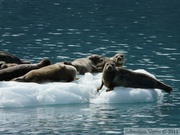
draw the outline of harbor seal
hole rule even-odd
[[[50,65],[39,69],[33,70],[32,70],[26,74],[20,77],[13,79],[13,81],[26,82],[34,82],[38,83],[51,82],[70,82],[74,80],[76,80],[75,79],[77,72],[76,68],[70,65],[60,64],[62,63],[55,63],[57,64]]]
[[[20,59],[14,55],[11,54],[6,52],[0,51],[0,61],[4,61],[6,63],[10,63],[23,64],[30,64],[30,62],[26,61],[24,61]]]
[[[51,63],[49,59],[46,58],[42,60],[39,63],[35,64],[22,64],[15,66],[3,69],[0,70],[0,81],[8,81],[14,78],[21,76],[34,69],[42,68],[42,67],[50,65]]]
[[[120,67],[116,67],[114,63],[112,62],[107,62],[103,70],[102,77],[102,83],[100,87],[98,87],[97,91],[99,91],[103,86],[104,84],[107,88],[106,92],[107,91],[110,91],[114,89],[114,87],[121,86],[125,87],[140,88],[148,88],[146,89],[156,88],[164,90],[166,92],[170,93],[172,90],[173,89],[169,86],[145,74],[141,73],[136,73],[124,68]]]
[[[75,61],[69,62],[64,62],[64,64],[69,65],[70,65],[74,66],[77,70],[79,74],[86,74],[84,73],[88,72],[92,73],[100,71],[96,68],[96,65],[100,62],[102,62],[101,56],[96,54],[94,55],[92,55],[85,58],[80,58],[73,60]]]

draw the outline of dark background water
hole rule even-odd
[[[44,57],[48,57],[53,63],[87,56],[91,54],[98,54],[107,56],[111,56],[120,51],[124,53],[126,57],[125,67],[132,69],[144,69],[155,75],[160,80],[172,86],[173,90],[172,94],[165,94],[164,101],[161,105],[154,104],[146,105],[128,105],[127,109],[122,109],[124,105],[106,105],[98,106],[94,105],[80,106],[80,110],[86,108],[90,109],[87,116],[84,111],[71,113],[71,107],[65,107],[69,115],[67,117],[61,112],[57,112],[56,108],[61,110],[64,107],[30,108],[30,115],[34,115],[34,110],[37,110],[36,114],[40,115],[38,110],[46,110],[44,115],[46,120],[54,120],[54,112],[63,117],[63,116],[68,120],[64,123],[68,125],[66,131],[73,131],[73,129],[77,129],[76,133],[90,130],[95,130],[95,133],[103,133],[102,131],[108,131],[113,127],[112,131],[122,132],[123,127],[180,127],[178,114],[179,114],[180,95],[179,90],[180,84],[180,77],[179,73],[180,61],[180,2],[179,0],[112,0],[60,0],[40,0],[36,1],[26,0],[0,0],[0,50],[6,51],[15,55],[22,59],[28,60],[32,62],[37,62]],[[74,125],[81,126],[81,122],[89,122],[86,130],[80,128]],[[56,121],[54,122],[41,124],[48,127],[48,123],[56,129],[55,125],[62,122]],[[69,122],[76,118],[76,113],[80,113],[79,120],[73,123]],[[98,115],[91,110],[95,110],[105,114],[105,118]],[[6,110],[1,110],[1,114],[10,113],[12,111]],[[13,114],[19,116],[20,110],[13,110],[19,112]],[[23,116],[26,122],[26,116],[24,111]],[[43,129],[38,132],[47,132]],[[4,123],[4,128],[9,126]],[[139,111],[138,108],[146,108]],[[108,121],[112,120],[112,126]],[[100,123],[96,120],[91,119],[99,119]],[[146,114],[151,117],[145,117]],[[23,127],[17,125],[20,129]],[[54,111],[46,111],[50,109]]]

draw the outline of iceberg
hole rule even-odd
[[[96,89],[101,83],[102,73],[90,74],[92,73],[87,73],[84,75],[79,75],[77,76],[79,79],[69,83],[59,82],[52,82],[40,84],[36,83],[29,83],[9,81],[4,81],[0,82],[0,108],[11,107],[15,107],[38,106],[46,105],[69,104],[97,104],[126,103],[141,103],[158,102],[162,100],[163,96],[163,92],[158,89],[144,89],[117,87],[112,91],[106,93],[106,88],[107,87],[103,86],[102,90],[98,93]],[[133,72],[139,72],[151,75],[152,77],[156,77],[142,69],[138,69]]]

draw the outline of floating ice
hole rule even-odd
[[[95,74],[87,73],[84,75],[79,75],[79,80],[74,81],[70,83],[62,83],[58,82],[50,83],[39,84],[35,83],[10,82],[0,82],[0,107],[14,107],[37,106],[45,105],[66,104],[70,104],[91,103],[95,104],[106,103],[137,103],[156,102],[160,101],[163,97],[162,91],[158,89],[136,89],[132,88],[116,87],[113,91],[107,92],[105,90],[105,85],[99,93],[96,92],[97,87],[101,84],[101,79],[102,73]],[[139,72],[144,73],[150,75],[154,77],[153,75],[144,70],[137,70],[133,72]]]

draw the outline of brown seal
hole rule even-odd
[[[21,76],[34,69],[37,69],[42,67],[47,66],[51,64],[50,60],[45,58],[46,59],[41,60],[39,63],[35,64],[22,64],[15,66],[7,68],[0,70],[0,81],[8,81],[14,78]]]
[[[34,82],[38,83],[49,82],[70,82],[74,80],[75,80],[76,74],[77,74],[77,70],[73,66],[69,65],[65,65],[60,63],[55,63],[57,64],[50,65],[39,69],[33,70],[32,70],[26,74],[20,77],[13,79],[13,81],[26,82]]]
[[[13,55],[6,52],[0,51],[0,61],[4,61],[6,63],[10,63],[23,64],[30,64],[30,62],[20,60],[19,58]]]
[[[116,54],[112,57],[108,58],[110,57],[103,57],[102,55],[101,60],[101,62],[97,63],[96,68],[100,71],[102,72],[104,67],[106,63],[111,61],[115,63],[116,66],[121,67],[124,65],[125,61],[125,57],[123,53],[118,53]]]
[[[98,91],[102,88],[104,84],[107,88],[106,92],[107,91],[110,91],[114,89],[114,87],[121,86],[125,87],[140,88],[148,88],[146,89],[156,88],[161,89],[169,93],[172,91],[172,88],[169,86],[147,75],[146,74],[133,72],[127,69],[120,67],[116,67],[114,63],[112,62],[107,62],[103,70],[102,79],[102,83],[100,87],[96,90]]]
[[[102,62],[101,56],[96,54],[89,56],[85,58],[83,58],[75,59],[74,61],[70,62],[64,62],[64,64],[69,65],[70,65],[74,66],[77,70],[79,74],[85,74],[87,72],[94,73],[92,72],[97,72],[100,70],[97,70],[96,65],[101,62]]]

